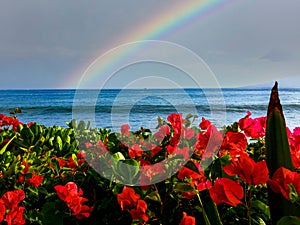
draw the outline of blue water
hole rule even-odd
[[[155,129],[158,116],[165,118],[171,113],[182,113],[184,117],[189,113],[197,114],[200,118],[194,123],[197,124],[203,116],[209,119],[219,127],[230,124],[245,116],[248,109],[252,112],[252,117],[257,117],[266,115],[270,92],[270,89],[222,89],[221,91],[216,89],[187,89],[183,90],[167,89],[160,89],[122,90],[113,89],[101,91],[92,90],[0,90],[0,112],[7,115],[17,107],[22,108],[22,113],[15,114],[22,122],[27,123],[33,121],[49,126],[59,126],[66,127],[66,122],[70,122],[74,118],[80,120],[92,121],[93,126],[111,128],[118,131],[121,124],[128,123],[133,131],[143,127]],[[300,89],[280,89],[279,92],[287,124],[292,129],[297,126],[300,126],[300,118],[299,114],[300,104]]]

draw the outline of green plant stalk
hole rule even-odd
[[[282,166],[288,169],[292,170],[293,166],[291,156],[288,140],[286,129],[286,125],[281,104],[280,103],[278,92],[278,83],[276,82],[273,88],[271,93],[270,100],[268,108],[266,130],[266,160],[269,171],[270,177],[271,178],[277,169]],[[292,204],[287,200],[280,194],[275,193],[270,189],[268,190],[270,207],[271,217],[272,223],[276,224],[282,216],[296,215],[296,211],[299,215],[300,210],[296,208],[296,206]]]

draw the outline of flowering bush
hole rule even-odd
[[[36,123],[24,124],[15,119],[0,114],[0,221],[4,224],[44,224],[48,225],[75,224],[205,224],[271,224],[269,194],[268,190],[281,195],[292,204],[300,206],[300,179],[299,175],[300,155],[300,128],[296,128],[292,131],[287,130],[293,165],[293,170],[281,166],[274,174],[270,174],[266,161],[265,147],[266,117],[252,118],[249,111],[246,116],[232,125],[218,129],[208,120],[203,117],[199,124],[193,126],[196,116],[188,115],[184,118],[179,114],[170,114],[166,120],[159,119],[158,129],[155,133],[143,128],[135,132],[131,131],[129,125],[123,125],[119,133],[104,129],[91,128],[83,122],[71,121],[68,128],[54,127],[46,127]],[[283,218],[278,224],[299,224],[300,210],[297,215]]]

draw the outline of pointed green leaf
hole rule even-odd
[[[282,166],[288,169],[292,170],[293,168],[290,150],[288,140],[285,121],[281,104],[279,99],[278,88],[278,83],[276,82],[273,88],[271,93],[270,100],[268,108],[266,130],[266,160],[270,175],[272,177],[274,173],[278,168]],[[268,196],[270,204],[270,209],[272,222],[276,223],[281,217],[293,215],[300,216],[300,207],[292,204],[287,200],[280,194],[275,193],[269,188],[268,192]]]
[[[16,136],[15,136],[9,140],[1,149],[0,151],[0,155],[2,155],[6,150],[8,146],[12,141],[15,137],[16,139]]]

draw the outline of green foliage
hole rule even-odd
[[[166,225],[179,224],[182,219],[183,212],[196,219],[196,224],[215,225],[228,224],[237,225],[250,224],[256,225],[271,224],[270,203],[268,197],[266,184],[255,185],[246,183],[238,176],[230,176],[224,172],[223,168],[232,163],[233,156],[229,153],[241,143],[233,141],[224,147],[221,143],[217,143],[218,148],[207,158],[195,151],[200,133],[205,140],[209,132],[192,125],[197,116],[187,115],[179,132],[174,129],[172,122],[159,119],[159,126],[167,126],[170,131],[159,141],[149,129],[142,128],[135,132],[123,133],[111,132],[111,130],[91,128],[89,123],[72,120],[66,129],[58,126],[47,127],[34,123],[30,125],[19,125],[18,130],[8,129],[0,130],[0,197],[9,190],[17,189],[25,191],[25,199],[21,202],[25,209],[24,216],[28,224],[53,225],[74,224],[78,225],[85,224],[142,224],[137,220],[133,220],[129,210],[122,210],[118,202],[118,195],[122,192],[124,185],[132,187],[142,200],[147,203],[146,213],[149,220],[143,224],[152,225]],[[267,157],[265,153],[265,140],[261,138],[248,140],[247,148],[242,150],[236,150],[239,155],[243,150],[257,162],[267,158],[269,166],[278,167],[273,161],[280,156],[276,148],[287,148],[276,141],[278,136],[284,135],[278,129],[283,127],[282,120],[275,112],[268,119]],[[64,185],[69,182],[74,182],[83,192],[83,197],[87,199],[86,203],[89,207],[93,207],[93,211],[88,218],[77,219],[64,201],[60,199],[54,188],[57,185]],[[241,186],[245,195],[235,207],[223,202],[217,206],[213,200],[208,189],[220,178],[230,179]],[[237,122],[222,129],[223,134],[230,132],[243,134]],[[296,217],[284,217],[277,224],[298,224]],[[294,186],[290,186],[294,204],[299,203],[299,197]],[[35,175],[40,175],[44,179],[37,185],[33,185],[30,181]],[[143,165],[160,165],[157,170],[141,171]],[[130,154],[130,148],[136,144],[141,152],[136,155]],[[186,170],[185,178],[180,178],[178,171]],[[143,181],[147,184],[140,187],[131,184]],[[190,137],[183,138],[183,132],[193,132]],[[176,173],[169,177],[164,177],[173,169]],[[205,184],[209,188],[201,188]],[[180,153],[174,154],[175,149]],[[150,183],[154,180],[162,181]],[[277,131],[273,132],[276,127]],[[168,160],[167,164],[163,163]]]

